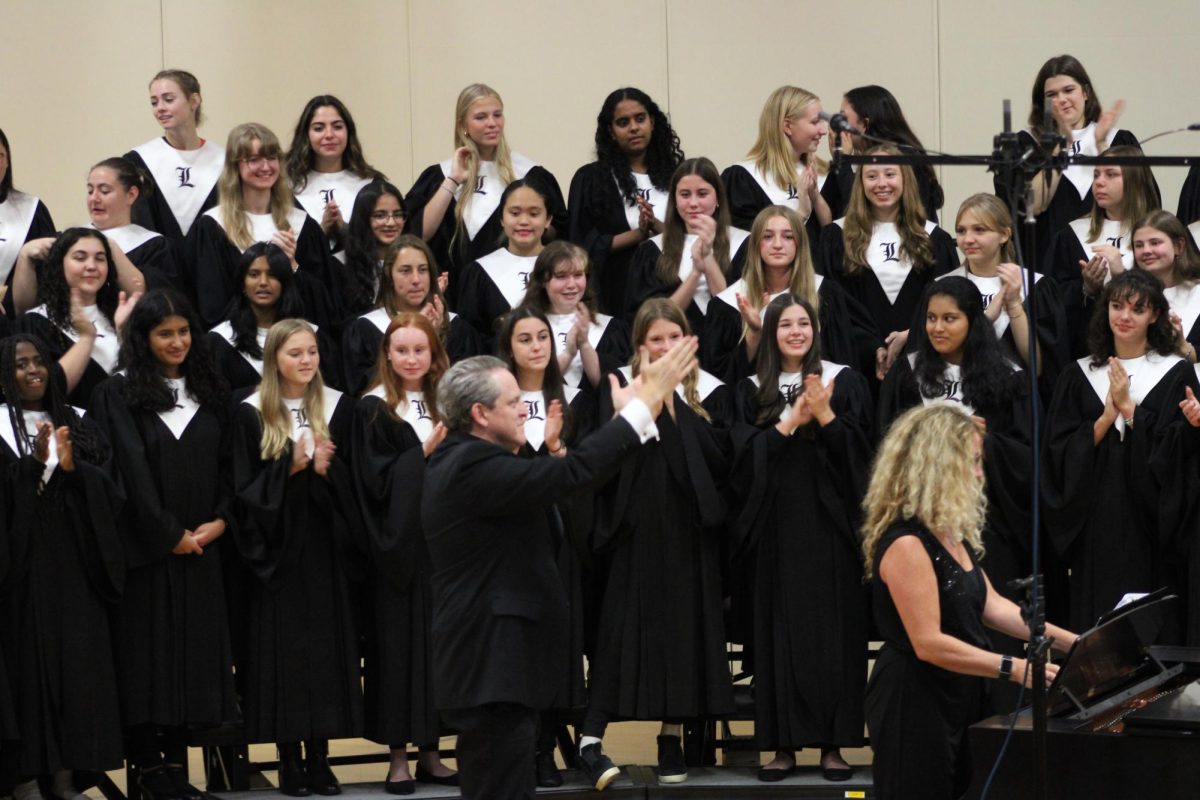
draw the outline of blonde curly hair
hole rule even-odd
[[[937,403],[911,409],[895,420],[881,444],[873,466],[870,483],[864,500],[863,547],[867,579],[872,577],[876,547],[884,531],[898,519],[915,519],[932,532],[949,532],[960,541],[965,541],[978,557],[983,556],[982,534],[987,508],[982,472],[976,468],[983,451],[979,426],[957,404]]]

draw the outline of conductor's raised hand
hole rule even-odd
[[[549,452],[553,454],[561,450],[562,446],[561,437],[563,426],[563,411],[561,402],[556,399],[551,401],[547,408],[544,429],[544,441]]]
[[[676,388],[683,378],[698,366],[696,355],[698,347],[698,339],[692,335],[680,339],[663,355],[651,364],[649,352],[645,347],[640,348],[641,377],[642,383],[637,395],[648,406],[655,417],[660,413],[663,403],[674,394]]]

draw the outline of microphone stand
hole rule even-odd
[[[1008,196],[1012,221],[1023,220],[1018,241],[1018,263],[1023,269],[1024,290],[1028,304],[1029,377],[1031,397],[1031,518],[1032,576],[1010,582],[1011,588],[1026,590],[1026,600],[1021,605],[1022,616],[1029,628],[1027,656],[1032,683],[1032,738],[1034,765],[1034,800],[1046,800],[1048,787],[1046,755],[1047,709],[1045,672],[1053,637],[1045,636],[1045,592],[1041,564],[1040,505],[1040,432],[1035,283],[1036,235],[1036,216],[1033,211],[1034,180],[1042,179],[1048,189],[1054,171],[1062,172],[1069,164],[1139,166],[1189,166],[1200,161],[1200,157],[1173,157],[1126,156],[1118,157],[1081,156],[1069,157],[1065,138],[1058,133],[1047,101],[1041,140],[1023,150],[1019,133],[1012,130],[1010,100],[1003,100],[1003,131],[993,138],[994,151],[988,156],[915,153],[896,156],[887,154],[841,155],[840,132],[847,130],[874,141],[900,148],[899,144],[881,140],[850,128],[842,114],[830,116],[831,131],[838,136],[835,163],[855,165],[877,164],[926,165],[983,165],[1000,176]],[[1024,201],[1025,215],[1019,212]]]

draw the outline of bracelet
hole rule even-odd
[[[464,182],[457,181],[450,176],[448,174],[445,179],[447,179],[454,183],[457,188],[462,186]]]
[[[557,448],[549,449],[550,454],[556,454],[562,451],[565,447],[565,443],[560,440],[559,446]]]
[[[1010,680],[1012,675],[1013,667],[1013,656],[1009,655],[1002,655],[1001,661],[999,666],[997,678],[1001,680]]]

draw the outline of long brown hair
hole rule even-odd
[[[729,236],[730,216],[724,186],[716,167],[709,158],[702,157],[684,160],[677,168],[671,177],[665,214],[661,254],[657,263],[657,274],[660,281],[669,287],[679,282],[679,270],[687,233],[686,226],[677,209],[675,197],[677,187],[682,178],[691,175],[698,176],[712,187],[717,197],[717,206],[715,211],[716,231],[712,247],[713,254],[723,273],[728,274],[730,266],[730,247]]]
[[[819,293],[805,226],[796,211],[786,206],[772,205],[760,211],[753,222],[742,277],[745,283],[746,297],[754,308],[761,311],[763,307],[762,295],[767,291],[765,275],[759,247],[767,225],[772,218],[781,217],[788,221],[796,243],[797,252],[790,269],[788,291],[803,299],[811,308],[815,325],[820,306]],[[743,339],[746,332],[746,326],[743,322]]]
[[[435,424],[440,422],[437,407],[437,384],[449,368],[449,358],[439,336],[431,324],[423,315],[413,312],[403,312],[393,317],[384,334],[377,354],[376,375],[366,394],[382,385],[387,412],[392,419],[398,422],[402,419],[395,409],[407,400],[401,380],[393,368],[388,357],[392,334],[403,328],[416,328],[425,334],[429,344],[431,356],[430,369],[422,379],[422,390],[429,414]]]
[[[925,229],[926,215],[912,167],[905,165],[897,165],[902,177],[902,189],[896,225],[900,238],[900,253],[911,260],[913,270],[919,272],[932,265],[934,259],[931,239]],[[873,233],[875,219],[863,185],[863,176],[870,165],[864,165],[855,175],[843,228],[845,247],[845,269],[851,274],[870,268],[866,253]],[[878,154],[900,156],[900,151],[893,147],[882,145],[868,149],[866,155]]]
[[[1161,208],[1161,197],[1150,167],[1139,165],[1118,166],[1122,175],[1123,194],[1119,209],[1122,231],[1132,233],[1134,229],[1130,227],[1135,221],[1147,216],[1150,212]],[[1088,241],[1093,242],[1099,238],[1107,217],[1106,211],[1094,202],[1090,214]],[[1140,157],[1145,155],[1138,146],[1113,146],[1100,153],[1101,157]],[[1097,163],[1095,170],[1103,169],[1105,165]]]
[[[416,249],[424,255],[429,265],[430,287],[421,305],[432,301],[436,297],[442,300],[444,312],[438,335],[443,341],[449,330],[449,313],[445,311],[445,301],[441,294],[438,282],[439,269],[433,251],[424,240],[411,234],[403,234],[388,246],[384,259],[383,273],[380,278],[379,289],[376,307],[385,309],[390,317],[394,318],[398,315],[404,313],[399,307],[399,299],[396,293],[392,273],[396,261],[401,252],[406,249]]]
[[[271,190],[270,205],[270,214],[277,229],[283,231],[290,229],[289,213],[293,207],[294,200],[284,168],[283,157],[279,141],[273,132],[265,126],[257,123],[245,123],[232,128],[226,144],[224,166],[218,181],[218,195],[223,227],[230,241],[242,251],[254,243],[248,223],[244,201],[239,166],[240,161],[251,156],[252,142],[259,142],[259,156],[279,158],[278,177]]]

